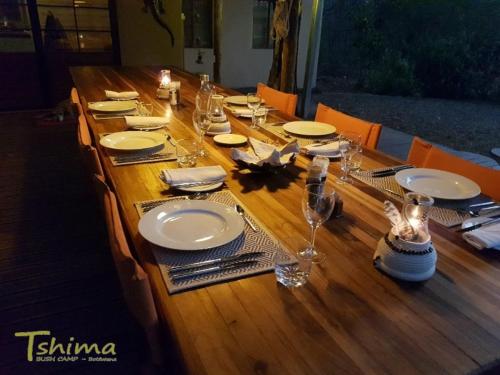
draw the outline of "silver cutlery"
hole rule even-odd
[[[480,223],[464,228],[460,229],[455,232],[459,233],[468,232],[476,229],[489,226],[498,222],[500,222],[500,217],[496,218],[494,218],[490,220]]]
[[[169,184],[171,188],[172,187],[177,188],[179,187],[186,188],[204,186],[211,185],[224,182],[224,180],[215,180],[211,181],[207,181],[191,182],[173,184]]]
[[[500,205],[495,205],[493,206],[481,208],[478,210],[469,210],[468,212],[470,216],[475,217],[483,216],[483,215],[487,214],[492,211],[496,211],[496,210],[500,209]]]
[[[264,125],[273,126],[279,126],[284,124],[288,122],[284,121],[278,121],[280,122],[275,122],[267,123]]]
[[[169,143],[174,147],[176,147],[176,143],[173,140],[172,136],[170,134],[166,134],[166,138]]]
[[[174,154],[172,153],[163,153],[161,154],[141,155],[123,155],[115,156],[115,160],[118,162],[137,161],[143,160],[158,159],[165,158],[170,156]]]
[[[488,202],[483,202],[469,205],[469,209],[471,209],[475,207],[479,207],[492,205],[497,204],[493,201],[486,201]]]
[[[245,221],[251,228],[254,232],[257,232],[257,228],[255,226],[248,218],[245,214],[245,212],[243,208],[238,203],[236,206],[235,204],[235,209],[237,212]]]
[[[245,260],[256,260],[252,258],[260,257],[266,253],[263,252],[251,252],[229,256],[203,261],[195,262],[189,264],[174,266],[169,269],[169,273],[172,274],[177,272],[195,269],[215,265],[221,263],[225,264]]]
[[[195,276],[215,273],[227,270],[236,269],[251,266],[258,264],[258,262],[254,260],[246,260],[244,261],[240,261],[232,263],[223,263],[218,265],[214,265],[213,267],[190,270],[184,271],[171,275],[171,279],[175,282],[186,278],[190,278]]]
[[[403,195],[402,194],[388,188],[382,187],[383,190],[395,195],[399,197],[403,198]]]
[[[370,177],[383,177],[391,175],[396,173],[402,170],[413,168],[415,168],[411,165],[403,165],[399,166],[391,167],[380,170],[370,172]]]

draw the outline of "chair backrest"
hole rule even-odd
[[[88,170],[90,171],[91,175],[96,175],[104,177],[104,173],[100,159],[96,148],[92,146],[87,145],[84,146],[82,154],[83,154],[84,161]]]
[[[328,123],[334,125],[339,133],[347,132],[351,131],[357,133],[361,136],[363,145],[371,149],[376,149],[380,135],[382,126],[379,124],[368,122],[335,110],[321,103],[318,103],[315,120],[319,122]]]
[[[417,167],[423,167],[428,155],[433,145],[425,141],[418,137],[414,137],[411,146],[407,159],[408,163]]]
[[[71,90],[70,95],[71,102],[74,104],[81,104],[81,103],[77,89],[74,86]]]
[[[81,150],[82,150],[87,146],[91,146],[92,144],[92,140],[89,128],[84,114],[80,103],[77,103],[76,105],[78,109],[79,116],[78,117],[78,131],[77,129],[78,140]]]
[[[437,147],[431,147],[427,153],[427,155],[421,167],[444,170],[464,176],[476,182],[481,187],[481,191],[485,194],[496,200],[500,200],[500,170],[491,169],[471,162],[446,152]]]
[[[293,116],[295,115],[298,95],[286,93],[273,89],[262,83],[257,83],[257,92],[266,102],[266,104],[271,106],[286,114]]]
[[[118,275],[124,297],[131,314],[135,317],[146,333],[154,360],[157,364],[162,361],[160,333],[159,332],[159,321],[150,285],[148,276],[132,255],[128,245],[121,221],[116,197],[102,177],[95,175],[94,180],[96,187],[104,212],[112,255]]]

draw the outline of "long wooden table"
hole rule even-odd
[[[166,333],[174,342],[170,350],[176,352],[181,371],[192,374],[334,374],[368,373],[424,374],[464,373],[497,365],[500,358],[500,258],[496,253],[475,251],[454,232],[431,222],[432,238],[438,253],[438,270],[430,281],[415,285],[396,281],[376,270],[371,263],[377,241],[390,229],[382,211],[383,194],[361,183],[335,187],[344,201],[344,218],[329,221],[318,231],[317,246],[328,255],[325,263],[313,268],[309,283],[303,288],[290,290],[277,284],[272,273],[247,278],[169,296],[148,244],[137,231],[139,217],[133,205],[139,201],[164,197],[172,193],[158,177],[160,169],[177,167],[174,161],[114,167],[104,151],[98,146],[108,180],[116,192],[125,224],[140,262],[150,277],[156,303]],[[270,175],[240,175],[230,156],[230,149],[216,146],[207,136],[208,157],[200,160],[199,165],[221,165],[228,173],[227,186],[274,235],[289,245],[300,235],[307,238],[309,234],[301,209],[301,195],[304,185],[308,158],[300,156],[293,167]],[[103,99],[105,89],[139,91],[142,101],[153,102],[155,114],[172,116],[167,130],[177,139],[195,135],[191,120],[199,80],[190,74],[175,71],[172,79],[181,81],[181,105],[170,108],[167,102],[155,98],[159,69],[122,67],[80,67],[71,69],[74,82],[84,102]],[[125,130],[124,119],[96,121],[87,113],[87,119],[96,140],[99,133]],[[379,152],[364,150],[363,168],[394,165],[397,161]],[[230,117],[233,132],[265,139],[273,136],[249,128],[249,120]],[[328,183],[333,184],[339,172],[339,162],[331,164]],[[274,112],[275,118],[289,120],[294,118]],[[224,94],[234,94],[233,90],[217,87]]]

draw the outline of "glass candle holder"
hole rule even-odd
[[[171,74],[170,70],[161,70],[160,73],[160,86],[158,86],[162,89],[167,89],[170,87],[171,79]]]
[[[405,193],[404,200],[403,209],[402,211],[404,220],[408,222],[413,231],[413,240],[419,242],[424,242],[428,240],[430,236],[428,229],[428,221],[430,208],[434,203],[434,199],[427,195],[413,192]]]

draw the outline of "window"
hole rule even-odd
[[[272,30],[272,21],[275,4],[275,0],[254,0],[253,11],[253,23],[252,44],[252,48],[257,49],[266,49],[273,48],[273,41],[271,36]]]
[[[108,4],[108,0],[57,0],[47,1],[38,1],[38,11],[45,48],[83,52],[100,52],[112,50],[112,40]]]
[[[182,3],[183,9],[183,13],[185,17],[184,24],[184,30],[185,48],[212,48],[212,0],[184,0]]]

